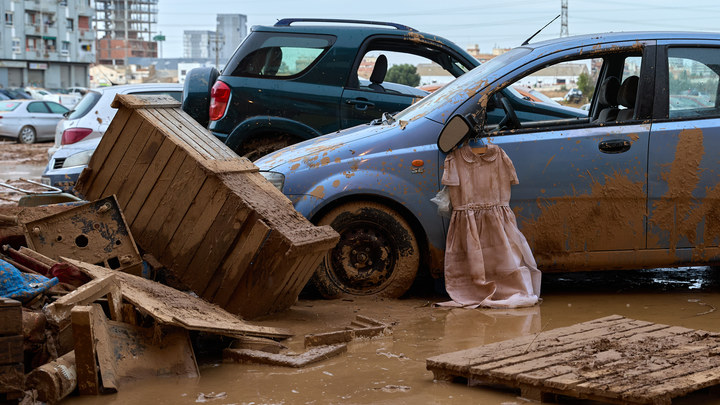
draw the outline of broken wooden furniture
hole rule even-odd
[[[53,215],[24,223],[25,236],[30,249],[56,260],[61,256],[71,257],[86,262],[102,265],[106,267],[139,275],[142,268],[142,261],[132,236],[129,231],[122,213],[114,196],[87,203]]]
[[[304,344],[306,348],[323,345],[328,345],[340,343],[346,343],[359,338],[371,338],[381,336],[392,335],[392,329],[390,326],[368,317],[357,315],[355,320],[350,323],[350,326],[342,330],[315,334],[309,334],[305,336]]]
[[[0,403],[13,401],[22,398],[25,382],[23,350],[22,311],[21,302],[6,298],[0,297]]]
[[[223,353],[224,362],[249,363],[254,363],[296,368],[301,368],[306,366],[338,355],[347,351],[347,343],[329,345],[314,347],[300,354],[290,353],[282,354],[250,349],[225,349]]]
[[[473,385],[480,383],[497,384],[519,388],[523,397],[543,401],[557,395],[621,404],[670,404],[672,399],[700,389],[720,384],[720,333],[710,332],[629,319],[616,314],[587,322],[438,356],[427,359],[426,368],[433,372],[435,380],[462,379]]]
[[[287,198],[259,174],[256,166],[246,159],[240,157],[180,109],[180,103],[168,96],[144,96],[118,95],[112,105],[119,110],[74,189],[92,201],[115,194],[138,246],[154,256],[199,296],[243,317],[252,318],[286,309],[292,305],[327,251],[337,243],[339,235],[329,226],[316,227],[295,210]]]

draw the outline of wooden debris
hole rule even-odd
[[[194,330],[226,335],[232,337],[245,335],[283,339],[292,336],[291,332],[284,329],[252,325],[243,321],[236,316],[203,300],[153,281],[122,272],[117,272],[101,267],[66,258],[62,259],[76,266],[92,278],[102,278],[114,273],[118,279],[123,298],[137,307],[137,309],[153,317],[161,324],[181,327],[190,330]]]
[[[0,402],[4,400],[14,400],[21,397],[24,389],[25,379],[23,361],[22,311],[21,303],[18,301],[0,297]]]
[[[428,370],[432,371],[436,380],[464,379],[471,384],[479,383],[498,384],[519,388],[523,397],[538,400],[549,400],[554,394],[619,404],[670,404],[672,399],[700,389],[720,384],[720,333],[709,332],[630,319],[617,315],[607,317],[541,333],[429,358],[426,364]]]
[[[71,309],[77,305],[86,305],[93,302],[102,297],[108,296],[108,303],[112,319],[118,321],[122,321],[121,305],[122,299],[119,282],[115,274],[108,274],[103,277],[89,282],[57,300],[45,308],[45,312],[48,320],[59,326],[69,320]]]
[[[231,345],[230,349],[247,349],[261,351],[269,353],[279,353],[283,350],[287,350],[287,346],[273,340],[265,338],[245,336],[242,336],[235,339]]]
[[[380,336],[388,335],[392,333],[391,327],[373,319],[361,315],[357,315],[355,320],[350,323],[350,326],[343,330],[330,332],[306,335],[304,344],[306,348],[309,347],[348,342],[358,338],[370,338]]]
[[[159,340],[153,328],[143,328],[107,320],[100,306],[96,304],[92,306],[78,306],[72,309],[73,325],[73,332],[76,339],[75,353],[78,372],[78,384],[81,394],[96,394],[100,392],[116,392],[123,382],[154,376],[168,375],[194,377],[199,376],[199,371],[187,331],[179,328],[163,329]],[[97,378],[97,370],[102,379]],[[97,387],[93,391],[90,387]],[[89,340],[87,345],[83,342]]]
[[[139,275],[142,268],[142,260],[114,195],[102,199],[84,204],[44,218],[24,223],[25,235],[29,248],[56,260],[62,256],[67,256],[90,263],[100,264],[106,267]]]
[[[245,349],[225,349],[223,353],[224,360],[227,362],[248,363],[256,363],[287,367],[300,368],[338,355],[347,351],[347,344],[334,344],[336,345],[323,346],[310,349],[301,354],[282,354],[268,353],[264,351]]]
[[[41,366],[33,370],[28,376],[27,382],[30,387],[37,391],[37,399],[52,405],[57,403],[74,391],[77,386],[77,374],[74,350],[55,360]]]
[[[287,309],[293,304],[327,251],[337,243],[339,236],[330,226],[316,227],[294,209],[289,199],[263,178],[251,162],[235,153],[180,109],[180,103],[167,96],[147,96],[117,95],[113,105],[119,110],[74,189],[89,199],[98,199],[115,194],[139,247],[154,256],[199,296],[245,318],[253,318]]]

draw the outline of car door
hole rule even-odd
[[[513,162],[519,179],[519,185],[513,186],[511,206],[516,215],[519,227],[528,240],[538,261],[542,266],[576,271],[627,265],[627,261],[616,261],[618,251],[632,254],[646,246],[647,164],[649,125],[642,120],[648,109],[632,118],[622,121],[598,119],[600,110],[612,106],[600,104],[606,100],[595,94],[591,99],[559,106],[546,102],[538,102],[542,107],[521,106],[525,120],[518,128],[496,126],[481,142],[492,142],[504,149]],[[495,91],[517,85],[529,85],[562,103],[562,97],[567,91],[565,87],[592,78],[590,93],[610,91],[603,83],[613,77],[619,81],[622,76],[632,73],[640,78],[639,94],[651,94],[654,57],[648,49],[653,44],[614,43],[576,49],[552,63],[552,56],[538,60],[521,72],[501,81],[505,84]],[[572,75],[562,77],[551,75],[539,77],[548,66],[557,66],[556,72],[573,71]],[[488,116],[497,116],[496,108],[505,111],[501,101],[487,104]],[[577,118],[583,104],[589,101],[594,105],[584,118]]]
[[[54,133],[55,127],[58,121],[56,117],[57,115],[52,113],[43,101],[36,101],[28,104],[27,109],[28,113],[30,113],[30,119],[36,131],[38,138],[44,137]]]
[[[649,202],[648,248],[669,249],[668,255],[675,261],[706,260],[717,253],[717,247],[720,243],[720,162],[715,151],[720,150],[720,53],[720,41],[676,41],[660,41],[658,51],[658,90],[655,99],[655,109],[650,138],[648,175]]]

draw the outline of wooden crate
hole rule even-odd
[[[292,305],[327,251],[337,243],[339,235],[329,226],[316,227],[294,209],[289,199],[262,177],[250,161],[237,155],[180,109],[180,103],[168,96],[145,96],[117,95],[112,105],[118,112],[104,135],[87,168],[80,176],[75,189],[87,199],[94,200],[115,194],[136,242],[141,249],[152,254],[201,297],[245,318],[251,318],[287,309]]]
[[[22,311],[21,302],[6,298],[0,297],[0,403],[18,403],[17,399],[21,398],[24,388],[25,377],[24,373],[23,358]]]
[[[710,332],[629,319],[618,315],[606,317],[570,326],[429,358],[426,364],[427,369],[432,371],[436,380],[454,380],[459,378],[471,384],[498,384],[519,388],[522,396],[531,399],[546,401],[557,395],[621,404],[670,404],[673,399],[704,388],[720,384],[720,333]]]

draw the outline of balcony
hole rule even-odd
[[[24,3],[24,8],[26,11],[29,10],[40,10],[41,2],[40,0],[25,0]]]
[[[24,26],[25,31],[25,35],[37,35],[41,33],[41,29],[39,25],[35,24],[26,23]]]

